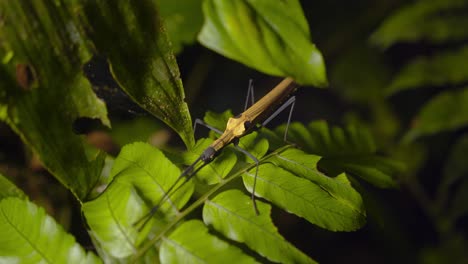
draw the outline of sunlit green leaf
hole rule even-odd
[[[257,263],[254,259],[242,252],[241,250],[209,233],[208,230],[202,222],[198,220],[192,220],[182,224],[168,237],[163,238],[160,254],[160,259],[162,263],[223,263],[227,261],[234,261],[237,263]]]
[[[13,197],[0,200],[0,229],[3,233],[0,237],[0,263],[102,263],[93,253],[86,253],[82,247],[75,241],[74,237],[67,233],[57,224],[53,218],[45,214],[43,209],[28,201]]]
[[[110,2],[103,0],[86,0],[83,4],[83,12],[78,15],[91,28],[87,31],[98,52],[106,56],[110,63],[112,73],[124,91],[143,108],[150,112],[175,130],[183,140],[187,147],[191,147],[194,143],[191,120],[187,105],[184,100],[184,92],[179,69],[165,30],[158,15],[155,0],[139,0]]]
[[[221,131],[224,131],[226,127],[227,122],[229,118],[233,117],[233,114],[231,110],[227,110],[222,113],[216,113],[211,111],[207,111],[204,116],[203,121],[207,124],[208,124]]]
[[[120,259],[128,257],[136,252],[138,245],[150,232],[149,227],[157,228],[161,228],[161,223],[150,222],[140,234],[134,225],[151,207],[157,204],[179,177],[180,170],[165,157],[163,153],[147,144],[141,143],[135,143],[124,147],[115,161],[111,174],[112,182],[99,197],[83,205],[83,212],[91,229],[91,233],[105,251],[113,257]],[[172,219],[178,211],[188,200],[193,192],[193,184],[189,182],[172,194],[160,207],[158,211],[159,219]],[[181,185],[180,181],[177,186]]]
[[[206,201],[203,211],[203,216],[204,222],[208,225],[212,225],[216,230],[232,240],[246,244],[251,249],[272,261],[282,263],[315,263],[315,262],[288,242],[279,234],[270,217],[271,206],[260,201],[256,201],[260,214],[258,215],[254,212],[252,202],[250,198],[238,190],[229,190],[218,195],[212,200]]]
[[[99,119],[105,124],[109,125],[104,104],[93,93],[90,85],[81,73],[81,64],[90,57],[90,52],[83,45],[84,41],[82,31],[72,18],[73,4],[66,6],[57,1],[0,1],[0,9],[2,13],[0,53],[14,53],[13,57],[0,67],[0,89],[4,95],[0,103],[0,118],[8,123],[24,142],[36,152],[47,169],[79,199],[84,200],[98,180],[105,156],[93,154],[87,155],[82,139],[73,133],[72,128],[74,120],[83,116]]]
[[[468,56],[468,46],[465,46],[457,50],[440,53],[432,57],[426,58],[425,57],[416,59],[404,67],[395,77],[387,89],[387,94],[393,94],[403,90],[418,88],[428,86],[454,85],[468,81],[468,73],[464,70]]]
[[[196,37],[202,26],[203,20],[202,7],[202,0],[159,0],[158,5],[160,12],[166,26],[171,43],[175,53],[182,51],[184,45],[188,45],[193,43],[196,41]]]
[[[295,214],[304,218],[310,222],[328,230],[337,231],[351,231],[359,228],[365,223],[365,213],[360,195],[355,195],[353,200],[341,200],[341,198],[335,197],[319,185],[305,178],[299,177],[284,168],[278,167],[270,163],[261,164],[258,172],[255,195],[267,199],[285,210]],[[244,184],[251,193],[255,176],[255,170],[251,170],[250,172],[243,175]],[[340,193],[344,190],[336,189],[340,194],[344,196],[346,191],[353,192],[352,188],[348,188],[344,193]],[[343,175],[338,179],[343,182],[347,181],[346,177]],[[327,177],[322,174],[321,177]],[[346,184],[351,185],[348,181]]]
[[[468,22],[467,12],[460,12],[460,9],[465,10],[468,4],[465,0],[432,0],[432,1],[418,0],[396,11],[390,18],[386,19],[383,23],[373,35],[371,39],[374,43],[386,48],[396,43],[405,42],[409,43],[422,41],[436,43],[442,43],[450,41],[457,41],[466,39],[468,36],[468,28],[460,25],[466,25]]]
[[[260,136],[259,136],[257,132],[254,132],[242,138],[241,139],[239,143],[238,146],[247,151],[251,155],[257,159],[259,159],[263,157],[267,152],[269,148],[269,146],[268,141],[264,138]],[[248,163],[249,162],[253,162],[252,158],[247,156],[246,154]]]
[[[23,193],[24,192],[20,189],[3,175],[0,172],[0,200],[1,200],[8,197],[16,197],[21,199],[25,199],[28,197]]]
[[[203,10],[205,17],[205,22],[198,38],[203,45],[225,56],[240,62],[248,66],[271,75],[292,77],[299,83],[322,87],[327,85],[324,61],[320,52],[311,41],[310,32],[301,7],[298,0],[275,1],[265,0],[244,0],[238,1],[206,0],[203,4]]]
[[[413,121],[413,126],[409,132],[405,135],[405,140],[409,141],[425,135],[429,135],[446,131],[452,131],[467,125],[468,123],[468,87],[457,91],[446,91],[441,93],[430,100],[420,111]]]

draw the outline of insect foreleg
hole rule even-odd
[[[193,126],[194,133],[198,124],[199,124],[206,127],[207,128],[217,133],[217,134],[221,134],[224,132],[214,127],[207,124],[203,121],[202,120],[197,118],[194,122],[194,128]]]

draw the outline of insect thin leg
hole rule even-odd
[[[186,180],[187,182],[191,177],[192,174],[193,176],[193,170],[195,166],[201,159],[200,156],[197,160],[184,170],[181,174],[162,197],[160,199],[156,205],[152,207],[150,211],[132,225],[136,226],[144,221],[143,222],[143,223],[138,230],[141,231],[151,218],[157,211],[164,202],[168,199],[169,199],[171,194],[176,192],[183,184],[177,186],[179,182],[183,179],[184,179],[184,176],[189,175]]]
[[[291,106],[289,114],[288,120],[284,137],[284,139],[286,142],[287,134],[290,122],[296,99],[295,96],[293,96],[290,98],[269,117],[262,123],[262,126],[266,126],[269,122],[286,108],[289,106]]]
[[[197,118],[194,122],[194,126],[193,128],[194,132],[195,132],[197,125],[198,124],[199,124],[206,127],[207,128],[217,133],[218,134],[222,134],[223,132],[218,129],[207,124],[200,119]]]
[[[292,97],[287,101],[291,100],[291,106],[289,114],[287,123],[285,132],[284,137],[284,141],[287,141],[287,135],[291,119],[293,111],[295,104],[295,99],[296,99],[294,95],[293,97]]]
[[[193,171],[194,165],[197,163],[193,163],[190,167],[187,168],[184,172],[170,188],[166,193],[160,200],[157,205],[156,205],[141,219],[136,223],[141,222],[142,219],[146,218],[146,219],[143,224],[139,229],[140,232],[143,228],[151,218],[157,211],[159,209],[163,202],[170,198],[170,195],[176,192],[198,172],[203,166],[198,167],[198,168]],[[178,181],[182,179],[186,179],[183,183],[178,186],[177,185]],[[182,177],[184,176],[188,176],[186,178]]]
[[[162,196],[156,205],[152,207],[150,211],[133,224],[135,226],[140,225],[138,224],[142,223],[140,227],[139,226],[138,231],[141,231],[160,207],[170,196],[171,195],[174,188],[183,177],[182,178],[182,174],[176,181],[168,190],[165,195]]]
[[[257,205],[256,206],[255,191],[257,178],[259,165],[259,160],[246,150],[236,145],[234,147],[246,155],[253,160],[256,164],[256,170],[254,178],[253,189],[252,187],[251,197],[254,208],[256,214],[259,215],[259,213]]]
[[[245,102],[244,111],[247,109],[248,106],[249,96],[251,100],[251,105],[255,104],[254,103],[254,92],[253,81],[254,80],[250,79],[246,98]]]

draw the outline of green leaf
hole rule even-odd
[[[207,200],[203,209],[203,217],[205,224],[213,226],[216,230],[232,240],[243,243],[256,252],[274,262],[285,263],[315,263],[315,262],[284,239],[278,232],[272,221],[270,214],[271,210],[271,206],[261,201],[256,201],[260,214],[258,215],[254,212],[252,202],[250,198],[238,190],[230,190],[220,194],[211,200]]]
[[[413,121],[413,126],[409,132],[405,136],[404,140],[407,141],[415,140],[417,138],[438,133],[445,131],[452,131],[467,125],[468,123],[468,87],[457,91],[445,91],[434,97],[422,108]]]
[[[343,172],[363,179],[380,188],[394,188],[396,184],[393,179],[394,175],[404,170],[402,163],[390,158],[384,157],[377,154],[377,148],[373,138],[369,130],[363,126],[355,124],[350,124],[346,128],[334,127],[329,127],[325,121],[315,121],[310,123],[307,127],[300,123],[292,123],[289,128],[288,135],[288,140],[297,144],[309,153],[318,155],[322,157],[319,164],[320,168],[324,170],[329,175],[337,175]],[[285,126],[280,126],[276,131],[281,136],[284,132]]]
[[[79,26],[71,19],[74,4],[62,5],[57,1],[22,1],[1,1],[2,21],[0,28],[1,41],[0,46],[0,53],[14,54],[7,63],[0,65],[0,88],[3,94],[0,103],[0,119],[6,121],[25,143],[37,153],[45,167],[80,200],[84,201],[98,180],[105,155],[87,154],[81,137],[72,132],[73,121],[80,117],[99,118],[104,124],[109,125],[104,104],[96,97],[81,70],[81,64],[89,58],[90,52],[83,46],[84,38]],[[31,24],[31,20],[37,21]]]
[[[110,2],[103,0],[96,1],[86,0],[83,5],[83,12],[80,18],[90,27],[89,36],[99,53],[104,54],[109,60],[112,73],[124,91],[136,102],[142,107],[160,119],[177,132],[187,146],[191,147],[194,143],[191,119],[187,105],[184,101],[184,92],[179,70],[166,32],[158,14],[155,1],[151,0],[139,0]]]
[[[0,200],[0,229],[3,233],[0,237],[0,263],[102,263],[93,253],[86,253],[82,247],[76,243],[74,237],[67,233],[57,224],[53,218],[45,214],[43,209],[28,201],[13,197]]]
[[[168,237],[163,238],[160,254],[160,261],[163,263],[223,263],[227,261],[235,261],[237,263],[258,263],[249,256],[244,254],[241,250],[210,234],[204,224],[198,220],[192,220],[182,224]]]
[[[10,180],[0,173],[0,200],[10,197],[16,197],[20,199],[27,199],[27,197],[21,189],[20,189],[13,183]]]
[[[251,155],[257,159],[259,159],[263,157],[267,152],[269,148],[269,145],[267,139],[263,138],[264,137],[259,136],[257,132],[254,132],[241,138],[238,145],[243,149],[248,151]],[[249,157],[247,157],[248,162],[252,162],[252,159]]]
[[[229,118],[233,117],[233,112],[229,109],[221,113],[216,113],[211,111],[207,111],[204,116],[203,120],[205,123],[210,125],[219,130],[224,131],[226,127],[227,122]]]
[[[205,0],[203,4],[203,9],[205,20],[203,27],[198,37],[199,41],[205,46],[227,57],[240,62],[257,70],[276,76],[290,76],[299,83],[323,87],[327,85],[324,61],[320,52],[310,40],[310,32],[299,1],[295,0],[278,1],[262,0],[243,0],[239,1]]]
[[[454,42],[464,40],[468,37],[468,29],[462,25],[466,25],[468,22],[466,11],[467,3],[465,0],[437,0],[427,1],[421,0],[410,4],[398,10],[383,22],[382,24],[372,36],[371,41],[386,49],[394,44],[403,42],[410,43],[423,41],[438,44],[450,41]]]
[[[320,172],[317,167],[317,162],[321,161],[319,156],[307,154],[298,149],[288,149],[273,156],[267,160],[284,169],[298,177],[304,178],[308,180],[312,183],[320,187],[323,193],[321,195],[325,194],[331,196],[326,198],[334,200],[331,205],[336,205],[339,207],[347,207],[349,212],[351,212],[348,217],[355,217],[363,224],[365,220],[365,211],[360,194],[352,187],[346,176],[342,174],[336,177],[329,177]]]
[[[365,221],[365,213],[360,195],[355,196],[353,200],[341,200],[341,197],[335,197],[321,186],[305,178],[299,177],[284,168],[279,168],[270,163],[259,165],[255,195],[267,199],[285,210],[304,218],[308,221],[321,227],[333,231],[352,231],[361,227]],[[244,184],[251,193],[255,175],[255,170],[243,175]],[[350,185],[345,176],[339,176],[338,180],[344,183]],[[347,191],[355,191],[351,188],[339,194],[344,197]],[[336,192],[343,191],[337,188]]]
[[[468,73],[464,69],[466,62],[468,59],[468,46],[464,46],[457,50],[440,53],[428,58],[423,57],[414,60],[404,67],[394,78],[389,87],[386,88],[387,94],[394,94],[403,90],[413,89],[423,87],[431,86],[454,85],[468,81]]]
[[[182,51],[184,45],[192,44],[196,41],[196,37],[201,28],[203,23],[202,0],[159,0],[158,5],[160,9],[160,14],[164,20],[173,49],[176,54]]]
[[[151,207],[157,204],[179,177],[180,170],[167,159],[162,152],[145,143],[135,143],[124,147],[115,161],[110,177],[112,181],[106,190],[96,199],[83,204],[82,208],[88,224],[91,228],[91,234],[103,249],[111,256],[118,259],[123,259],[134,254],[141,243],[151,232],[157,232],[165,224],[163,219],[171,219],[188,200],[193,192],[194,187],[192,182],[187,183],[170,196],[159,208],[158,213],[160,222],[155,222],[155,217],[140,234],[134,225]],[[176,185],[180,186],[181,182]]]

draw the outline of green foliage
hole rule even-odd
[[[183,140],[187,147],[191,147],[194,142],[191,124],[191,120],[187,105],[184,101],[184,95],[183,86],[176,60],[173,54],[164,26],[159,18],[154,0],[134,1],[121,1],[114,3],[102,0],[98,1],[85,0],[81,6],[83,13],[78,14],[80,21],[86,26],[91,28],[89,37],[98,53],[102,53],[108,58],[113,76],[128,95],[143,108],[153,114],[175,130]]]
[[[458,91],[445,91],[434,97],[423,107],[415,118],[413,126],[406,136],[406,140],[410,140],[420,136],[433,134],[444,131],[450,131],[468,125],[468,88],[465,88]]]
[[[467,7],[468,3],[464,0],[438,0],[428,1],[420,0],[396,11],[391,17],[387,18],[377,31],[373,35],[371,39],[373,42],[385,48],[397,43],[406,42],[416,42],[425,41],[435,43],[443,43],[451,41],[465,40],[468,36],[468,29],[462,25],[466,25],[468,21],[465,14],[457,12],[458,9]]]
[[[252,208],[252,202],[250,198],[238,190],[232,190],[221,193],[211,200],[207,200],[203,209],[203,219],[206,224],[214,227],[214,229],[230,239],[245,244],[258,253],[272,261],[283,263],[316,263],[289,243],[279,234],[277,229],[273,223],[270,215],[271,207],[269,204],[260,201],[256,201],[260,214],[257,216]]]
[[[299,83],[322,87],[327,85],[324,61],[320,52],[310,40],[310,32],[299,2],[294,0],[275,2],[267,0],[248,0],[236,1],[206,0],[203,4],[203,10],[205,17],[205,22],[198,38],[203,45],[225,56],[268,74],[280,76],[291,76]]]
[[[428,58],[424,57],[414,59],[402,69],[394,78],[389,86],[387,87],[386,92],[391,95],[405,90],[418,88],[435,86],[454,85],[468,81],[468,73],[464,70],[465,64],[468,59],[468,46],[464,46],[454,51],[442,52],[433,56]]]
[[[193,186],[185,184],[175,192],[168,193],[170,198],[161,205],[155,218],[140,232],[134,224],[148,211],[150,206],[157,204],[176,181],[181,172],[160,151],[142,143],[136,143],[125,147],[115,161],[110,177],[111,182],[105,191],[96,199],[84,204],[83,211],[95,239],[108,258],[118,260],[144,256],[148,248],[161,239],[160,257],[162,261],[177,258],[193,258],[191,254],[186,255],[180,252],[193,252],[193,246],[185,235],[185,223],[177,227],[167,238],[167,233],[197,207],[205,203],[204,221],[209,224],[226,219],[219,216],[207,215],[209,208],[216,204],[232,203],[233,199],[229,194],[219,195],[211,201],[210,196],[221,188],[236,188],[228,184],[235,179],[242,177],[248,191],[252,191],[252,182],[255,169],[251,163],[236,159],[236,155],[228,149],[217,159],[195,174],[198,181],[215,185],[189,206],[179,211],[192,194]],[[268,148],[267,140],[263,138],[252,144],[258,138],[255,134],[242,140],[239,144],[257,149],[257,157],[262,164],[258,168],[257,183],[255,194],[325,229],[336,231],[351,231],[359,228],[365,223],[365,211],[361,197],[353,188],[345,175],[341,175],[335,178],[328,177],[318,171],[316,166],[319,158],[294,149],[278,150],[262,158]],[[261,255],[274,260],[280,258],[264,248],[265,239],[243,241],[232,237],[230,232],[227,237],[246,244]],[[291,248],[291,256],[281,255],[285,258],[302,259],[306,262],[312,261],[274,233],[270,237],[278,247]],[[191,163],[212,140],[202,140],[187,154],[183,154],[182,161],[187,164]],[[262,217],[257,221],[271,221],[266,204],[260,203]],[[211,248],[203,247],[196,252],[205,256],[211,256]],[[246,206],[251,204],[251,199],[246,202],[238,204],[246,210]],[[206,236],[206,227],[194,232]],[[173,244],[178,244],[187,250],[177,251]],[[238,232],[251,222],[245,222],[237,228]],[[256,216],[251,206],[249,216]],[[219,251],[219,257],[230,255]],[[236,203],[245,198],[242,194],[243,198],[235,199]],[[242,195],[236,189],[235,195]],[[215,237],[206,239],[220,239]]]
[[[27,197],[26,196],[21,189],[20,189],[16,186],[9,180],[3,175],[0,172],[0,191],[1,189],[0,196],[0,200],[1,200],[8,197],[16,197],[21,199],[25,199]]]
[[[424,180],[419,181],[417,171],[402,181],[412,193],[434,227],[439,238],[439,244],[422,249],[420,258],[423,263],[464,262],[468,259],[466,252],[468,241],[458,230],[461,218],[467,214],[466,195],[468,186],[466,178],[468,170],[466,165],[467,147],[467,134],[458,132],[468,126],[467,109],[468,100],[466,82],[468,80],[466,72],[467,50],[466,41],[468,37],[467,24],[467,12],[468,2],[463,0],[439,0],[435,1],[417,1],[397,10],[377,30],[370,40],[384,48],[403,43],[417,44],[430,50],[430,56],[417,54],[414,58],[410,58],[396,73],[393,79],[386,88],[386,93],[395,97],[410,95],[406,90],[413,89],[421,89],[415,92],[433,96],[422,104],[417,102],[416,115],[412,117],[409,128],[401,132],[403,145],[400,149],[413,149],[417,146],[429,149],[438,145],[430,139],[440,137],[450,144],[445,152],[440,152],[438,148],[435,157],[445,163],[442,175],[437,175],[440,170],[433,170],[431,164],[426,166],[431,169],[434,175],[424,173]],[[429,175],[437,184],[435,193],[425,190],[424,183]],[[418,145],[414,144],[418,139]]]
[[[158,211],[157,218],[152,219],[143,231],[139,232],[133,224],[147,212],[149,206],[156,204],[177,180],[180,172],[161,152],[143,143],[137,143],[125,147],[115,162],[111,172],[109,186],[98,198],[83,205],[83,211],[95,239],[108,258],[125,260],[130,257],[142,247],[142,243],[155,243],[146,241],[146,237],[160,236],[166,232],[165,225],[173,226],[194,208],[190,207],[178,213],[178,209],[186,203],[194,187],[186,184],[175,193],[170,193],[170,199],[163,203]],[[255,143],[255,134],[242,140],[239,145],[252,146],[262,163],[259,169],[257,186],[255,193],[292,212],[305,218],[309,221],[329,230],[355,230],[365,222],[365,213],[360,196],[352,187],[344,174],[332,179],[318,172],[316,163],[306,164],[305,154],[299,151],[288,150],[275,153],[261,158],[269,147],[265,138]],[[243,178],[248,190],[252,190],[252,165],[241,161],[236,165],[236,154],[227,150],[220,157],[197,173],[197,180],[211,184],[217,184],[211,191],[215,191],[243,174]],[[211,141],[202,139],[183,161],[187,164],[191,163]],[[165,259],[172,250],[169,245],[164,236],[162,236],[161,260]],[[261,255],[270,255],[261,249],[262,241],[251,241],[247,244],[254,249],[258,249]],[[217,196],[215,201],[221,203],[232,201],[230,197]],[[209,195],[199,198],[198,204],[208,201]],[[299,251],[293,250],[295,257],[304,258]],[[288,243],[282,242],[282,248]],[[242,173],[251,168],[247,174]],[[262,217],[269,219],[268,214]],[[301,163],[300,169],[295,168]],[[297,193],[298,185],[301,191]],[[278,164],[279,168],[272,164]],[[252,214],[254,208],[250,208]],[[178,232],[179,226],[174,233]]]
[[[76,243],[74,237],[64,231],[50,216],[46,215],[43,209],[38,207],[32,202],[16,197],[11,197],[0,200],[0,229],[3,233],[0,237],[0,262],[5,263],[103,263],[92,253],[86,253],[80,245]]]
[[[377,154],[377,148],[373,138],[369,130],[362,126],[355,124],[348,125],[345,129],[338,127],[329,127],[325,121],[315,121],[310,123],[307,127],[300,123],[292,123],[288,131],[288,140],[296,143],[302,147],[310,153],[318,155],[322,157],[319,162],[319,166],[325,171],[333,175],[345,172],[351,175],[359,177],[372,184],[381,188],[391,188],[397,186],[392,177],[404,171],[404,165],[400,162]],[[284,134],[285,126],[282,126],[277,129],[278,136]]]
[[[109,178],[110,183],[106,190],[97,198],[83,204],[83,212],[92,231],[92,235],[110,258],[123,259],[135,253],[142,240],[148,235],[149,229],[138,232],[137,227],[133,225],[144,215],[148,207],[157,204],[175,182],[181,171],[174,165],[158,150],[144,143],[134,143],[125,147],[115,161]],[[193,191],[193,184],[186,184],[162,204],[159,211],[165,214],[168,219],[172,218],[187,201]],[[165,222],[159,223],[150,223],[159,229]]]
[[[184,223],[168,237],[163,239],[163,242],[161,246],[161,262],[166,263],[219,263],[224,262],[227,260],[234,260],[239,263],[257,263],[254,259],[247,255],[243,254],[241,250],[210,234],[201,221],[196,220],[192,220]],[[190,232],[190,236],[186,235]]]
[[[61,8],[55,4],[43,1],[35,1],[31,4],[27,1],[0,1],[0,10],[2,10],[2,20],[6,21],[0,28],[2,39],[0,43],[0,57],[8,53],[14,54],[8,62],[0,66],[0,88],[6,95],[0,102],[0,119],[7,122],[23,141],[37,153],[48,170],[79,199],[85,199],[98,180],[103,163],[103,155],[94,154],[87,156],[82,139],[71,131],[74,119],[82,116],[99,119],[105,124],[109,125],[104,104],[98,100],[86,78],[82,75],[80,68],[91,52],[83,46],[84,37],[71,17],[71,10],[65,6]],[[31,17],[37,19],[37,23],[31,23]]]
[[[343,192],[338,194],[340,198],[334,197],[326,190],[322,189],[322,186],[303,178],[299,177],[283,168],[279,168],[271,164],[267,163],[260,166],[257,178],[257,183],[255,191],[255,195],[262,197],[276,204],[280,207],[306,219],[310,222],[315,224],[323,228],[334,231],[350,231],[355,230],[361,227],[365,221],[365,213],[362,207],[362,201],[359,194],[355,195],[350,194],[355,199],[351,200],[341,200],[339,199],[347,196],[350,192],[355,192],[347,180],[345,176],[337,179],[342,183],[347,184],[349,188],[336,188],[332,191]],[[249,191],[253,191],[254,172],[250,172],[243,176],[244,183]],[[295,165],[298,162],[292,161]]]
[[[196,37],[202,26],[203,20],[202,7],[202,0],[160,0],[158,3],[160,14],[164,20],[168,32],[169,40],[171,41],[174,53],[180,53],[182,50],[184,45],[192,44],[196,42]]]
[[[449,44],[467,38],[468,34],[466,27],[458,26],[466,24],[466,9],[468,2],[461,0],[419,1],[396,11],[394,15],[385,21],[373,36],[372,40],[385,48],[402,42],[430,41],[439,44]],[[439,87],[447,88],[467,83],[468,76],[464,70],[468,52],[466,45],[458,45],[450,50],[438,49],[429,57],[417,57],[409,61],[394,77],[386,89],[386,94],[393,95],[411,89],[430,87]],[[459,128],[466,126],[468,121],[464,115],[464,106],[468,103],[464,90],[459,91],[444,91],[427,102],[413,119],[413,126],[404,138],[406,142],[415,140],[421,137]]]
[[[363,198],[353,184],[356,176],[380,188],[396,187],[394,176],[402,171],[399,163],[378,153],[374,138],[366,128],[351,125],[345,128],[330,127],[324,122],[314,122],[306,126],[296,122],[291,125],[288,138],[299,148],[284,144],[281,137],[286,126],[281,126],[274,132],[264,129],[241,138],[239,145],[260,161],[256,165],[248,156],[236,153],[233,147],[225,147],[213,162],[196,171],[194,179],[180,178],[182,168],[192,163],[211,142],[211,138],[194,142],[191,120],[185,100],[179,70],[156,4],[162,6],[161,14],[169,24],[169,35],[177,48],[192,41],[198,26],[197,13],[190,10],[200,8],[200,1],[193,1],[183,7],[167,1],[137,0],[111,2],[102,0],[62,1],[0,1],[1,58],[0,77],[0,115],[40,157],[49,171],[74,193],[79,202],[90,235],[101,259],[106,262],[152,262],[172,263],[189,262],[214,263],[234,259],[239,263],[269,261],[288,263],[311,263],[315,262],[280,235],[270,213],[272,205],[304,219],[315,226],[331,231],[355,231],[366,223],[366,211]],[[203,45],[255,69],[277,76],[292,76],[298,83],[324,87],[327,83],[324,61],[320,52],[311,41],[308,25],[299,2],[295,0],[275,2],[264,0],[225,1],[205,0],[203,4],[205,23],[197,38]],[[174,129],[190,149],[182,154],[165,147],[164,152],[142,142],[126,145],[115,160],[108,178],[100,179],[105,155],[85,148],[81,138],[71,132],[73,121],[82,116],[97,118],[110,127],[103,103],[95,97],[80,67],[95,54],[105,56],[110,64],[112,76],[133,100]],[[100,262],[93,254],[88,254],[48,216],[28,200],[0,175],[1,211],[0,258],[6,256],[8,261],[26,257],[25,261],[72,262],[76,261]],[[220,114],[206,114],[205,121],[223,131],[231,112]],[[462,215],[465,209],[460,203],[465,197],[459,193],[453,205],[453,215]],[[256,201],[261,215],[255,215],[252,202],[244,190],[264,199]],[[156,206],[156,212],[142,229],[139,221]],[[37,25],[30,24],[30,16],[40,21]],[[18,69],[27,74],[24,82]],[[100,193],[92,198],[89,194],[93,190]],[[28,68],[34,78],[29,80]],[[136,137],[146,133],[139,131]]]

